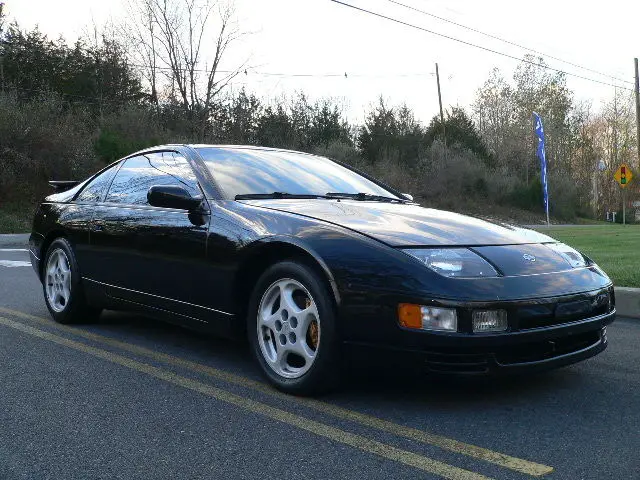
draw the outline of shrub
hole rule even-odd
[[[513,186],[510,193],[506,198],[508,202],[520,208],[543,212],[543,196],[541,182],[539,178],[535,178],[527,185],[523,182],[517,180],[517,184]]]
[[[451,148],[445,148],[441,142],[435,140],[428,149],[426,157],[419,162],[418,167],[419,180],[417,184],[417,195],[437,203],[444,198],[449,198],[449,205],[462,205],[469,197],[486,198],[492,189],[491,185],[492,177],[484,164],[474,155],[470,151]]]
[[[633,224],[637,223],[635,219],[635,210],[631,208],[627,208],[626,211],[626,224]],[[615,223],[620,224],[624,223],[623,222],[623,211],[621,207],[616,213],[615,219]]]
[[[581,206],[578,194],[578,188],[575,182],[569,176],[552,173],[549,176],[549,198],[550,214],[554,217],[561,220],[573,220],[581,211]]]
[[[358,168],[362,167],[363,161],[353,144],[341,140],[330,142],[327,146],[318,146],[312,149],[312,153],[345,163],[354,166]]]
[[[120,111],[112,113],[103,119],[94,147],[96,153],[103,163],[109,163],[138,150],[151,146],[178,140],[177,138],[173,139],[171,134],[160,125],[156,112],[151,107],[145,106],[130,105]]]
[[[52,179],[80,179],[96,169],[98,165],[91,147],[91,123],[86,112],[81,109],[71,109],[55,95],[47,94],[26,102],[19,103],[13,95],[0,95],[0,168],[3,173],[0,183],[0,200],[17,199],[24,196],[37,197],[48,191],[46,181]]]

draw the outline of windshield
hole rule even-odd
[[[210,147],[198,148],[198,150],[217,183],[227,197],[232,199],[239,195],[266,194],[277,192],[299,195],[325,195],[329,192],[338,192],[355,194],[362,193],[397,198],[395,194],[354,172],[326,158],[296,152]]]

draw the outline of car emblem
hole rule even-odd
[[[536,257],[530,254],[526,253],[524,254],[523,255],[523,259],[530,262],[534,262],[536,261]]]

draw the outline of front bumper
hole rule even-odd
[[[421,349],[394,347],[386,347],[358,342],[348,342],[358,351],[375,349],[377,359],[386,358],[433,373],[476,375],[502,375],[549,370],[576,363],[596,355],[607,348],[606,326],[613,322],[615,315],[614,311],[608,314],[552,329],[545,329],[530,336],[514,336],[514,334],[505,334],[499,344],[488,346],[470,346],[438,348],[433,346]]]
[[[494,374],[498,375],[549,370],[576,363],[596,355],[606,349],[607,345],[606,326],[602,326],[612,322],[616,313],[612,313],[608,319],[593,319],[598,326],[597,330],[590,330],[580,333],[574,332],[570,335],[562,336],[554,336],[551,332],[548,337],[543,337],[523,343],[506,344],[490,348],[484,348],[461,351],[437,351],[423,352],[423,366],[427,371],[439,373],[478,374]]]
[[[607,346],[606,327],[614,321],[616,314],[613,287],[559,298],[496,304],[492,308],[505,308],[509,311],[510,325],[509,331],[489,334],[473,333],[470,327],[470,313],[475,306],[464,305],[458,309],[459,319],[463,320],[458,332],[442,332],[410,330],[397,326],[397,319],[393,328],[388,330],[384,341],[369,341],[365,338],[352,338],[348,343],[355,347],[356,352],[362,348],[368,349],[368,355],[356,355],[361,358],[372,358],[370,348],[377,350],[376,358],[396,364],[396,359],[406,366],[410,365],[431,372],[454,374],[505,374],[553,369],[581,361],[602,352]],[[590,306],[584,311],[578,307]],[[599,301],[606,298],[606,304]]]

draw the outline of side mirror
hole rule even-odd
[[[402,193],[402,196],[406,199],[413,202],[414,198],[411,194],[407,193]]]
[[[202,203],[204,197],[200,196],[193,197],[184,187],[170,185],[160,185],[150,187],[147,194],[147,199],[149,204],[156,207],[180,209],[190,211],[196,210]]]

